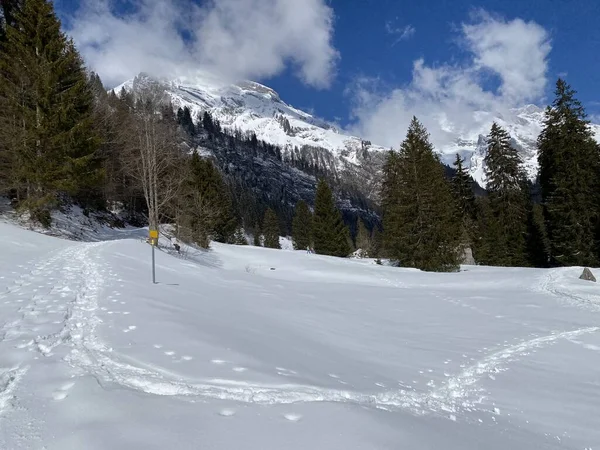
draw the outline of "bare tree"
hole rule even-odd
[[[182,172],[179,168],[183,157],[178,145],[179,140],[176,124],[169,115],[168,111],[171,107],[166,93],[159,83],[148,83],[134,92],[136,102],[130,125],[124,128],[128,144],[124,164],[131,176],[140,183],[147,204],[149,225],[151,229],[158,229],[159,223],[170,203],[174,202],[178,195],[182,181]]]

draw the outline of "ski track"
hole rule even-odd
[[[105,243],[100,243],[72,245],[50,257],[25,268],[26,272],[18,277],[9,288],[0,295],[4,303],[19,306],[16,313],[17,319],[6,321],[0,328],[0,344],[21,340],[13,345],[14,349],[41,355],[45,357],[52,357],[55,349],[64,344],[77,345],[83,329],[92,326],[99,319],[94,315],[95,305],[89,302],[97,296],[89,296],[90,292],[100,285],[100,271],[91,252]],[[26,353],[20,358],[24,361],[21,365],[8,370],[0,368],[0,415],[6,412],[17,396],[18,386],[35,360],[31,354]],[[41,335],[37,333],[40,328],[49,331]]]
[[[534,349],[546,347],[561,339],[570,339],[586,334],[598,332],[600,328],[594,327],[564,332],[558,332],[522,342],[489,355],[451,378],[442,386],[427,392],[393,390],[377,393],[366,393],[294,384],[265,384],[217,379],[190,381],[155,367],[129,364],[96,339],[90,339],[87,344],[72,352],[69,358],[71,363],[94,375],[102,386],[113,383],[126,388],[158,396],[197,397],[264,405],[325,402],[345,403],[391,411],[405,410],[418,415],[430,413],[455,413],[463,411],[475,411],[484,398],[483,391],[477,384],[484,377],[505,370],[505,364],[528,354]]]
[[[600,311],[600,296],[596,295],[589,295],[585,297],[571,293],[564,289],[561,290],[560,281],[565,278],[567,274],[572,274],[573,278],[579,278],[576,272],[579,268],[563,268],[561,269],[552,269],[546,274],[540,278],[537,284],[531,288],[535,292],[549,294],[556,298],[561,302],[571,306],[594,311]]]
[[[49,292],[66,294],[72,298],[65,303],[59,330],[34,338],[19,348],[37,351],[44,357],[51,357],[59,346],[66,345],[71,347],[64,360],[83,375],[92,375],[104,387],[114,384],[121,387],[157,396],[198,397],[264,405],[325,402],[345,403],[391,411],[404,410],[419,415],[434,413],[443,414],[456,421],[455,412],[478,410],[486,394],[478,383],[482,378],[506,370],[507,363],[514,361],[535,349],[546,347],[561,339],[572,339],[582,335],[599,332],[600,328],[595,327],[559,332],[525,341],[490,354],[449,379],[442,386],[423,392],[400,389],[369,393],[294,384],[264,384],[220,379],[188,380],[168,371],[136,361],[127,362],[125,357],[116,353],[98,338],[95,331],[102,321],[96,314],[103,281],[102,268],[94,251],[105,243],[75,245],[59,252],[56,256],[35,265],[30,272],[16,280],[13,287],[0,294],[1,299],[13,298],[20,292],[25,293],[33,278],[57,267],[62,267],[58,283]],[[30,302],[19,309],[20,318],[5,323],[0,329],[0,343],[27,335],[33,321],[48,313],[47,300],[37,287],[30,296]],[[7,410],[15,397],[19,384],[30,367],[24,364],[10,369],[0,369],[0,414]],[[565,295],[552,290],[552,271],[537,289],[560,296]],[[60,391],[56,397],[65,398],[66,394]]]

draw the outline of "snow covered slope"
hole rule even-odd
[[[301,148],[305,146],[321,148],[332,153],[339,160],[337,169],[344,163],[357,163],[361,153],[366,149],[377,152],[385,151],[383,147],[373,146],[356,137],[345,135],[334,126],[307,113],[299,110],[283,102],[275,91],[263,85],[250,81],[241,82],[236,84],[225,84],[205,73],[192,80],[183,78],[172,81],[162,81],[176,108],[188,106],[194,118],[198,118],[204,111],[208,111],[227,129],[255,133],[258,139],[281,147],[284,155],[296,147]],[[123,87],[130,91],[148,82],[148,75],[143,74],[113,89],[118,93]],[[282,118],[286,119],[291,129],[285,129]]]
[[[429,274],[377,265],[373,261],[336,259],[297,252],[217,245],[209,252],[188,251],[185,258],[157,251],[157,286],[150,283],[150,248],[139,239],[146,230],[130,231],[119,240],[81,243],[44,236],[0,223],[0,449],[92,450],[103,449],[399,449],[579,449],[600,447],[598,365],[600,361],[600,287],[578,280],[579,269],[549,271],[471,267],[459,274]]]
[[[364,158],[365,152],[382,153],[385,148],[346,134],[335,126],[286,104],[275,91],[261,84],[250,81],[229,85],[207,74],[202,74],[193,79],[168,80],[163,82],[176,107],[189,107],[194,117],[207,110],[226,128],[255,133],[259,139],[281,146],[285,153],[296,147],[300,148],[304,146],[319,147],[331,153],[337,159],[336,170],[348,165],[381,164],[381,158]],[[454,130],[450,123],[440,127],[446,132],[446,140],[438,145],[437,150],[441,153],[443,162],[451,166],[457,152],[467,159],[473,178],[483,187],[486,183],[483,162],[486,151],[486,137],[494,120],[510,132],[515,146],[521,153],[529,177],[534,178],[537,172],[537,152],[536,141],[543,126],[544,110],[533,104],[510,110],[504,114],[480,111],[473,117],[473,126],[468,129]],[[143,74],[114,89],[118,93],[123,86],[128,90],[147,82],[149,76]],[[598,140],[600,143],[600,125],[592,125]],[[282,117],[289,122],[292,131],[284,129]]]

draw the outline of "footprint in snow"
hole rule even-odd
[[[181,358],[186,361],[191,361],[193,358],[194,357],[190,356],[185,355]]]
[[[57,401],[61,401],[65,399],[67,397],[70,390],[75,384],[74,382],[70,382],[66,383],[57,390],[52,393],[53,398]]]
[[[297,372],[285,368],[279,367],[274,368],[276,369],[278,375],[289,377],[290,376],[297,375]]]
[[[282,416],[287,420],[293,422],[297,422],[301,420],[302,419],[302,415],[299,414],[289,413]]]
[[[165,351],[164,354],[168,356],[172,356],[176,354],[175,353],[174,351]]]
[[[239,373],[242,373],[247,371],[247,369],[243,367],[234,367],[232,370]]]
[[[236,413],[236,411],[232,409],[221,409],[223,410],[219,411],[219,415],[225,417],[230,417],[235,415]]]
[[[154,344],[154,345],[153,347],[157,349],[161,349],[163,346],[164,345],[158,344]]]
[[[338,375],[331,373],[329,374],[328,375],[328,376],[334,379],[339,379],[340,377]]]
[[[227,361],[218,359],[214,359],[210,361],[212,362],[210,363],[218,365],[223,365],[227,363]]]
[[[132,326],[134,325],[130,326],[126,329],[122,331],[126,333],[128,333],[129,332],[137,329],[137,326]],[[109,314],[111,313],[110,311]]]

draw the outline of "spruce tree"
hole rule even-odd
[[[294,249],[299,250],[304,250],[312,246],[312,238],[313,216],[307,204],[301,199],[296,206],[292,226],[292,234]]]
[[[2,144],[12,156],[12,188],[17,190],[19,197],[27,199],[29,207],[35,212],[44,211],[54,200],[57,194],[62,192],[85,199],[99,186],[102,174],[96,152],[100,141],[93,131],[93,95],[84,69],[83,62],[74,45],[62,32],[51,2],[47,0],[24,0],[21,10],[15,13],[14,24],[7,24],[5,40],[1,45],[0,58],[0,124]]]
[[[240,245],[244,246],[248,245],[248,242],[244,233],[244,230],[240,227],[238,228],[237,228],[233,237],[233,244],[236,245]]]
[[[275,212],[270,208],[265,213],[263,224],[264,244],[265,248],[281,249],[279,238],[280,236],[280,229],[279,220]]]
[[[464,160],[457,153],[454,165],[456,172],[452,180],[452,189],[458,208],[459,214],[463,222],[463,226],[468,229],[475,216],[475,198],[472,187],[473,180],[464,166]]]
[[[457,215],[450,186],[445,177],[443,167],[430,142],[427,131],[417,119],[413,118],[406,137],[397,153],[390,152],[384,173],[386,177],[383,182],[384,227],[386,255],[403,266],[415,267],[427,271],[456,271],[459,266],[460,223]]]
[[[538,139],[538,160],[540,168],[539,176],[550,255],[551,265],[597,265],[600,257],[598,253],[598,225],[600,221],[600,151],[593,137],[583,106],[575,97],[576,92],[563,80],[559,79],[556,84],[555,99],[551,107],[546,109],[544,128]]]
[[[463,246],[473,248],[475,228],[476,214],[475,197],[472,188],[472,179],[467,170],[463,165],[463,160],[458,153],[454,164],[456,171],[451,184],[452,190],[461,222],[461,239]]]
[[[262,245],[262,234],[260,225],[257,222],[254,227],[253,241],[253,245],[257,247],[261,247]]]
[[[360,250],[360,257],[366,258],[370,258],[374,256],[374,248],[373,235],[368,229],[362,219],[358,218],[357,223],[356,246],[357,250]]]
[[[219,172],[209,160],[203,159],[195,152],[191,157],[182,189],[182,194],[178,199],[178,209],[176,213],[181,223],[182,230],[187,233],[189,238],[203,248],[208,248],[211,237],[220,242],[227,242],[231,241],[236,229],[236,222],[231,209],[231,200],[223,180]]]
[[[318,254],[341,257],[347,257],[351,251],[349,243],[349,231],[343,221],[341,213],[335,205],[332,192],[326,181],[320,180],[317,186],[313,220],[313,228],[314,250]]]
[[[528,259],[527,245],[529,192],[526,187],[526,178],[518,152],[512,147],[509,134],[494,122],[488,137],[488,149],[484,162],[486,167],[487,187],[489,194],[489,205],[491,214],[489,226],[493,228],[484,239],[495,239],[489,246],[491,251],[485,263],[490,265],[511,266],[522,266],[527,265]]]

